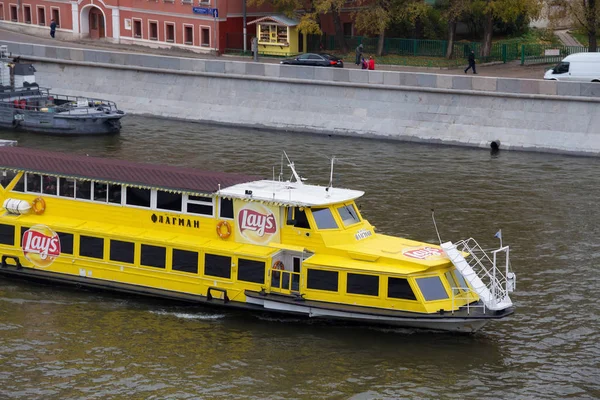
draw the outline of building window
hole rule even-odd
[[[201,46],[206,47],[210,47],[210,29],[208,28],[203,28],[205,27],[201,28]]]
[[[0,20],[4,20],[5,19],[4,16],[4,6],[1,2],[0,5]]]
[[[259,43],[278,44],[285,45],[289,45],[288,34],[288,30],[286,26],[281,26],[270,24],[259,24]]]
[[[338,272],[332,271],[327,271],[311,269],[307,269],[307,289],[314,289],[338,292]]]
[[[10,11],[11,21],[14,22],[18,22],[18,9],[16,5],[11,5],[10,7]]]
[[[41,175],[37,174],[33,174],[27,173],[26,176],[26,183],[25,190],[26,192],[37,193],[41,193]]]
[[[133,22],[133,32],[134,38],[142,38],[142,21],[140,20],[134,19]]]
[[[213,199],[209,197],[195,196],[189,195],[186,202],[187,204],[187,212],[189,213],[213,216]]]
[[[166,268],[166,248],[157,246],[147,245],[141,244],[141,260],[140,264],[145,266],[149,266],[159,268]]]
[[[250,260],[239,258],[238,261],[238,270],[237,279],[243,281],[264,284],[265,268],[265,262]]]
[[[72,255],[73,253],[74,234],[60,232],[56,232],[59,237],[60,240],[61,254],[68,254]]]
[[[76,180],[75,186],[76,190],[75,189],[76,198],[79,199],[91,200],[92,187],[92,182],[88,181]]]
[[[13,225],[1,224],[0,225],[0,244],[6,244],[12,246],[14,245],[15,228]]]
[[[165,26],[165,41],[168,42],[173,43],[175,40],[175,25],[171,23],[166,23]]]
[[[152,40],[158,40],[158,23],[156,22],[149,22],[149,39]]]
[[[31,24],[32,21],[31,20],[32,17],[31,12],[31,7],[29,6],[24,6],[23,10],[24,14],[24,22],[28,24]]]
[[[220,213],[219,211],[220,218],[230,219],[234,219],[233,200],[231,199],[220,198]]]
[[[191,273],[198,274],[198,253],[196,252],[183,250],[173,249],[172,266],[172,270]]]
[[[150,207],[151,190],[149,189],[136,188],[132,187],[126,187],[126,204],[129,205],[144,207]]]
[[[182,211],[182,194],[175,193],[171,193],[164,191],[157,190],[157,202],[156,209],[175,211]]]
[[[75,188],[75,180],[70,178],[61,178],[63,177],[59,178],[59,196],[66,197],[74,198]]]
[[[357,294],[375,296],[379,295],[379,276],[369,275],[348,273],[347,278],[347,293],[352,294]]]
[[[80,238],[80,248],[79,252],[80,256],[82,256],[100,259],[104,259],[104,248],[103,250],[104,243],[104,239],[95,237],[85,236],[81,235]]]
[[[184,44],[188,45],[192,45],[194,44],[193,31],[193,27],[191,26],[184,26]]]
[[[416,297],[407,279],[401,278],[392,278],[391,276],[388,280],[388,298],[400,299],[409,300],[416,300]]]
[[[110,252],[109,256],[112,261],[122,262],[132,264],[134,263],[134,259],[135,247],[134,243],[130,242],[115,240],[110,240]]]
[[[38,7],[37,10],[37,17],[38,25],[43,26],[47,25],[46,24],[45,12],[45,8],[43,7]]]
[[[426,301],[430,301],[447,299],[448,295],[439,277],[435,276],[436,277],[420,278],[416,280],[422,294]]]
[[[56,27],[59,28],[60,26],[60,10],[57,8],[52,8],[51,11],[51,17],[54,21],[56,23]]]
[[[204,275],[219,277],[230,279],[231,277],[231,257],[209,254],[205,254]]]
[[[42,184],[43,182],[42,190],[44,194],[53,195],[57,195],[57,190],[58,180],[56,177],[44,175],[42,178]]]

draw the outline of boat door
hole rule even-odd
[[[282,251],[273,256],[273,264],[269,272],[270,292],[286,293],[285,294],[299,293],[301,286],[302,264],[304,257],[303,253],[288,251]]]
[[[100,9],[96,7],[91,7],[89,14],[89,26],[90,38],[97,39],[105,37],[105,30],[104,17]]]

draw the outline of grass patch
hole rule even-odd
[[[588,35],[587,33],[580,30],[575,30],[577,31],[569,31],[569,35],[570,33],[578,42],[582,44],[582,46],[588,47],[589,45],[589,40]],[[599,43],[600,41],[600,35],[597,35],[597,39]]]

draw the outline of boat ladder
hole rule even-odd
[[[441,244],[442,249],[457,269],[484,303],[485,307],[491,310],[503,310],[513,305],[508,294],[515,289],[516,275],[510,271],[509,254],[509,246],[505,246],[491,252],[491,258],[479,245],[474,239],[470,238],[456,243],[448,242]],[[504,258],[504,268],[497,266],[497,259]],[[462,253],[469,253],[469,260],[465,259]]]

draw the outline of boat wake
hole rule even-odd
[[[216,320],[224,318],[227,315],[221,314],[205,313],[201,312],[197,313],[168,311],[161,310],[159,311],[149,311],[153,314],[160,315],[173,316],[177,318],[183,319],[196,320]]]

